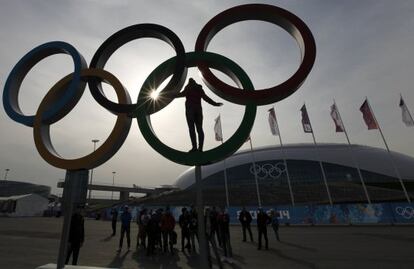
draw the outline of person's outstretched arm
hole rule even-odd
[[[204,93],[203,92],[202,98],[208,103],[214,106],[221,106],[224,104],[220,102],[216,102],[214,101],[210,98]]]
[[[188,90],[187,85],[182,92],[176,94],[172,94],[172,97],[176,98],[185,97],[187,93]]]

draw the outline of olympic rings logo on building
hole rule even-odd
[[[275,6],[263,4],[248,4],[230,8],[215,16],[203,27],[196,41],[194,52],[185,52],[183,44],[176,34],[167,28],[156,24],[136,24],[123,29],[110,36],[97,50],[88,66],[82,55],[70,44],[58,41],[45,43],[31,50],[15,65],[8,77],[3,91],[3,104],[6,112],[10,118],[19,123],[33,128],[35,144],[40,155],[51,165],[68,170],[91,169],[102,164],[113,156],[123,144],[130,130],[132,118],[137,118],[139,128],[145,139],[153,149],[168,159],[177,163],[187,165],[203,165],[213,163],[224,159],[231,155],[241,147],[250,134],[255,118],[257,106],[277,102],[294,93],[302,84],[313,67],[316,55],[316,46],[312,33],[304,22],[294,14]],[[241,124],[236,131],[227,141],[215,148],[202,152],[182,152],[168,146],[158,139],[151,126],[150,115],[159,111],[169,104],[180,91],[186,79],[187,71],[191,67],[197,67],[201,73],[204,83],[216,94],[227,101],[246,106]],[[290,78],[278,85],[265,89],[255,89],[247,74],[234,62],[224,56],[206,51],[211,40],[222,29],[234,23],[246,20],[258,20],[272,23],[285,29],[297,42],[301,52],[301,62],[299,68]],[[114,128],[105,142],[92,153],[77,159],[64,159],[55,151],[50,138],[50,126],[63,118],[77,105],[87,84],[95,100],[102,106],[117,116]],[[137,102],[133,104],[127,90],[116,77],[103,68],[113,53],[123,45],[133,40],[147,37],[158,39],[167,43],[175,50],[176,56],[160,64],[147,78],[140,90]],[[71,55],[74,65],[74,72],[64,77],[53,86],[42,100],[35,115],[26,115],[21,111],[18,100],[19,90],[25,77],[32,67],[46,57],[61,53]],[[115,91],[118,99],[117,103],[109,100],[105,95],[102,88],[102,82],[111,85]],[[221,71],[230,77],[238,87],[231,86],[220,80],[211,72],[210,68]],[[158,93],[162,102],[155,101],[149,97],[153,90],[157,88],[172,74],[171,81]]]
[[[284,163],[277,162],[276,164],[266,163],[262,165],[255,164],[255,166],[251,165],[250,168],[250,173],[257,176],[258,179],[261,180],[270,178],[273,179],[278,179],[286,170]]]
[[[414,208],[409,206],[405,207],[400,207],[400,206],[395,208],[396,213],[406,219],[409,219],[414,218]]]

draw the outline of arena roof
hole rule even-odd
[[[282,160],[284,155],[287,160],[298,160],[321,161],[325,163],[331,163],[351,167],[355,167],[359,164],[360,169],[393,177],[396,177],[390,156],[385,149],[361,145],[336,144],[320,143],[316,149],[315,144],[290,144],[284,145],[283,150],[280,146],[263,147],[255,149],[252,154],[250,150],[241,151],[226,159],[226,167],[229,168],[252,162],[253,158],[257,162],[269,160]],[[414,180],[414,158],[397,152],[391,152],[396,167],[401,175],[404,179]],[[195,182],[194,175],[194,166],[180,175],[175,184],[179,188],[184,189],[190,186]],[[224,169],[223,161],[214,164],[202,167],[202,177],[205,178]]]

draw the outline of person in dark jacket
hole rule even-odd
[[[191,206],[191,210],[189,214],[190,221],[189,226],[189,231],[190,239],[192,247],[192,251],[195,252],[195,240],[196,238],[198,242],[198,217],[197,212],[194,206]]]
[[[192,146],[191,152],[197,151],[202,151],[204,142],[204,133],[202,128],[203,118],[202,108],[201,103],[201,99],[203,99],[210,104],[214,106],[222,106],[222,103],[218,103],[214,101],[206,95],[200,84],[197,84],[193,78],[190,78],[188,83],[185,87],[183,91],[174,97],[186,97],[186,103],[185,101],[186,111],[186,117],[190,135]],[[197,149],[197,145],[195,129],[197,129],[199,144]]]
[[[154,215],[155,221],[154,229],[155,237],[155,246],[159,247],[160,251],[161,250],[163,249],[162,242],[161,222],[161,218],[163,213],[163,210],[164,209],[160,208],[155,211],[155,217]]]
[[[249,233],[251,243],[252,241],[253,243],[253,238],[251,230],[251,225],[252,217],[249,211],[248,212],[244,206],[242,209],[242,210],[239,215],[239,220],[242,226],[243,238],[243,242],[246,242],[246,229]]]
[[[114,206],[111,210],[112,222],[112,236],[115,236],[116,234],[116,228],[118,216],[118,212],[116,208]]]
[[[220,262],[220,255],[219,255],[216,243],[212,233],[211,212],[210,208],[206,206],[205,211],[204,220],[205,226],[207,246],[207,251],[209,266],[209,268],[212,268],[212,261],[210,251],[210,244],[212,248],[215,256],[218,262],[219,269],[220,268],[222,268],[222,264]]]
[[[148,232],[147,230],[149,221],[151,217],[146,208],[144,208],[141,212],[140,218],[140,222],[141,226],[139,226],[140,230],[139,231],[140,236],[141,244],[143,247],[144,248],[146,248],[146,243],[148,236]]]
[[[118,252],[120,252],[122,249],[124,235],[126,234],[128,250],[130,249],[130,224],[132,217],[130,212],[129,211],[128,205],[125,205],[122,213],[120,219],[121,217],[121,232],[119,246]]]
[[[147,232],[148,237],[147,256],[153,255],[155,252],[155,248],[157,241],[158,234],[157,236],[157,234],[159,229],[160,229],[158,220],[157,213],[151,210],[150,214],[151,216],[148,222],[146,230]]]
[[[215,206],[213,206],[209,214],[210,218],[211,226],[211,239],[215,241],[214,236],[218,237],[217,238],[218,245],[220,246],[222,245],[221,242],[219,232],[218,224],[217,219],[218,213]]]
[[[281,242],[280,241],[279,232],[279,221],[278,216],[279,218],[279,212],[272,209],[271,212],[271,216],[270,214],[271,220],[271,224],[275,234],[277,241]]]
[[[69,232],[69,237],[68,242],[69,242],[66,260],[64,264],[68,264],[71,255],[73,254],[72,263],[72,265],[77,265],[78,258],[80,249],[83,244],[84,240],[84,219],[80,211],[79,207],[74,214],[72,216],[71,220],[71,224]]]
[[[266,251],[268,248],[268,243],[267,230],[267,226],[271,221],[269,216],[264,212],[262,208],[259,208],[257,216],[257,220],[258,238],[258,250],[260,250],[262,246],[262,236],[264,237],[265,241],[265,245]]]
[[[173,234],[175,226],[175,220],[170,211],[170,207],[167,207],[165,213],[162,215],[161,220],[161,230],[163,238],[163,253],[167,252],[167,248],[169,245],[169,249],[172,255],[173,253],[174,255],[173,248]]]
[[[220,232],[221,240],[225,258],[222,260],[231,262],[232,253],[232,249],[230,239],[230,233],[229,228],[230,218],[228,213],[226,209],[223,207],[218,215],[218,224]]]
[[[188,209],[184,207],[183,209],[182,207],[182,213],[179,217],[179,225],[181,229],[181,247],[182,245],[181,251],[184,252],[184,248],[186,248],[191,249],[190,238],[189,230],[190,220],[189,214],[187,210]],[[187,243],[185,246],[185,239],[187,239]]]

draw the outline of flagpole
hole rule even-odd
[[[294,197],[291,184],[290,177],[287,164],[285,151],[284,150],[282,141],[281,134],[278,123],[276,113],[275,114],[275,120],[278,131],[279,140],[281,148],[282,153],[282,157],[284,162],[285,167],[287,176],[287,180],[290,194],[292,206],[296,206],[295,205]],[[274,106],[273,109],[275,112]]]
[[[229,208],[229,200],[228,185],[227,172],[226,163],[226,159],[223,160],[224,170],[224,176],[225,186],[226,200],[227,208]],[[221,138],[221,143],[223,144],[224,137],[223,136],[223,128],[221,128],[221,133],[222,131]],[[221,127],[221,116],[219,112],[220,125]]]
[[[343,123],[341,115],[340,115],[338,107],[335,101],[335,99],[333,99],[334,104],[336,109],[338,113],[339,118],[342,124],[342,127],[344,131],[344,133],[348,142],[350,151],[351,151],[351,157],[353,162],[356,167],[366,196],[368,203],[371,204],[371,200],[367,189],[361,172],[360,169],[359,164],[356,158],[355,159],[356,154],[354,154],[354,151],[350,142],[344,123]]]
[[[322,173],[323,179],[326,189],[328,196],[329,202],[332,207],[333,204],[331,194],[329,189],[325,173],[322,162],[320,156],[316,141],[313,130],[313,126],[312,128],[311,126],[311,131],[315,147],[317,157],[319,161],[320,168]],[[310,118],[308,117],[309,118],[309,122],[310,122]],[[310,125],[312,126],[312,124]]]
[[[227,172],[226,163],[226,159],[223,160],[224,170],[224,174],[225,186],[226,200],[227,208],[229,208],[230,204],[229,205],[229,200],[228,185]],[[223,140],[222,143],[223,145]]]
[[[371,107],[367,98],[366,96],[366,99],[368,106],[372,113],[374,120],[375,121],[377,126],[385,145],[391,161],[391,163],[396,174],[398,178],[404,193],[406,198],[409,203],[411,203],[411,201],[406,189],[405,185],[397,168],[395,164],[394,159],[390,151],[387,143],[383,134],[380,126]]]
[[[256,188],[258,200],[258,204],[260,208],[262,206],[261,201],[261,197],[260,195],[258,181],[256,167],[255,156],[254,158],[253,148],[252,144],[251,137],[249,137],[249,141],[251,150],[252,160],[254,173],[255,179]]]

